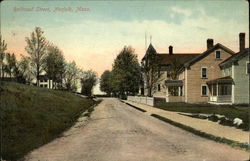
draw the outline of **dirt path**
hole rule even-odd
[[[178,161],[197,160],[206,161],[210,160],[212,161],[221,160],[229,161],[246,160],[249,158],[249,154],[245,151],[234,149],[226,145],[207,140],[175,127],[147,115],[113,98],[107,98],[99,105],[95,109],[89,121],[81,121],[64,134],[64,137],[59,138],[44,146],[34,151],[27,156],[25,160],[34,161],[116,161]]]

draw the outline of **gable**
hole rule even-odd
[[[226,47],[221,44],[220,45],[219,43],[215,45],[211,48],[207,50],[201,54],[192,59],[186,63],[185,62],[184,67],[189,67],[196,63],[197,62],[203,59],[209,55],[213,53],[217,50],[221,50],[230,55],[236,54],[232,51],[232,50]]]
[[[222,68],[232,65],[232,63],[236,62],[244,58],[245,56],[246,58],[249,54],[249,48],[246,49],[241,52],[239,52],[233,55],[227,59],[225,60],[221,63],[220,62],[220,67],[224,67]]]

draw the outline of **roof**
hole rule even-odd
[[[175,53],[173,54],[159,54],[157,55],[161,58],[159,58],[161,61],[160,65],[161,63],[161,65],[172,64],[174,59],[175,60],[176,60],[182,65],[186,62],[195,57],[199,55],[198,53],[184,53],[178,54],[180,53]]]
[[[205,82],[208,84],[224,83],[232,83],[233,81],[232,77],[230,76],[225,76],[227,77],[223,77],[212,80]]]
[[[39,75],[38,79],[41,80],[48,80],[48,76],[46,75]]]
[[[142,59],[142,60],[146,59],[147,55],[150,54],[157,54],[157,55],[161,61],[160,64],[163,65],[167,65],[172,64],[174,59],[178,60],[178,62],[182,65],[189,60],[197,56],[198,55],[200,54],[198,53],[175,53],[171,54],[167,53],[157,53],[157,52],[151,43],[150,43],[148,48],[143,58]]]
[[[244,50],[233,55],[225,60],[219,64],[220,66],[221,67],[229,63],[234,62],[242,58],[243,55],[248,54],[249,54],[250,51],[249,48],[248,48],[244,49]]]
[[[157,53],[155,49],[151,43],[150,43],[148,48],[147,49],[147,50],[143,58],[141,59],[144,60],[147,56],[148,54],[152,54]]]
[[[184,64],[184,67],[188,67],[192,65],[206,56],[215,50],[219,48],[220,48],[224,50],[230,54],[232,55],[236,53],[230,49],[219,43],[218,43],[209,49],[205,51],[201,54],[194,58]]]

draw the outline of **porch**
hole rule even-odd
[[[210,94],[209,99],[209,103],[218,104],[232,104],[233,79],[229,76],[228,77],[224,77],[208,81],[207,83],[209,88]]]
[[[183,81],[181,80],[167,80],[165,81],[166,87],[166,102],[184,102],[185,100],[184,96],[183,95]]]

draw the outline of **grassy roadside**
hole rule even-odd
[[[207,104],[197,104],[181,103],[177,102],[179,103],[173,102],[174,103],[168,102],[157,102],[155,106],[157,108],[158,108],[169,111],[180,112],[198,114],[218,114],[223,115],[230,119],[239,118],[243,120],[244,124],[242,128],[245,130],[249,130],[249,107],[245,106],[233,105],[214,105],[206,103]]]
[[[82,98],[71,93],[30,86],[14,83],[0,82],[0,97],[1,109],[0,113],[1,125],[1,155],[4,160],[16,160],[22,157],[30,151],[46,143],[59,136],[63,131],[72,126],[81,113],[93,106],[96,102],[92,100]]]
[[[245,150],[249,150],[250,148],[248,144],[246,144],[235,141],[229,139],[223,138],[210,134],[203,132],[200,131],[188,126],[182,124],[171,120],[156,114],[151,114],[151,116],[175,126],[190,132],[196,135],[218,142],[227,144],[233,147],[237,147]]]

